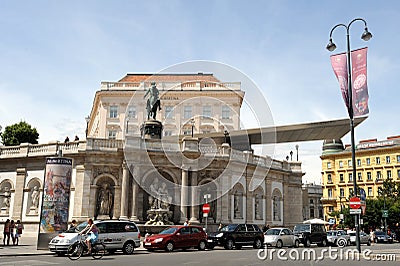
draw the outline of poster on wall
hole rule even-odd
[[[37,248],[40,249],[48,249],[48,244],[51,239],[59,233],[67,230],[69,213],[70,190],[72,170],[72,158],[52,157],[50,158],[46,158],[46,163],[44,181],[43,195],[39,228]]]

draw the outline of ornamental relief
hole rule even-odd
[[[102,166],[94,166],[92,171],[93,173],[93,179],[94,179],[98,176],[102,174],[109,174],[117,178],[119,177],[119,169],[118,167]]]

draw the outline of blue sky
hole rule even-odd
[[[353,18],[360,17],[366,19],[373,38],[367,43],[359,39],[364,29],[362,23],[353,24],[350,31],[352,49],[369,46],[368,63],[368,82],[370,98],[370,116],[362,125],[356,128],[356,140],[371,138],[384,139],[388,136],[400,134],[395,110],[399,94],[397,84],[400,67],[400,51],[397,47],[398,19],[400,15],[400,3],[396,1],[312,1],[224,1],[220,0],[210,1],[49,1],[41,0],[31,1],[3,0],[0,4],[1,9],[0,24],[1,39],[0,44],[0,125],[4,127],[23,120],[37,128],[40,134],[39,143],[46,143],[51,140],[63,140],[66,135],[72,137],[77,134],[83,138],[86,124],[84,117],[89,114],[95,93],[100,87],[100,81],[116,81],[129,72],[157,72],[171,65],[192,60],[208,60],[221,62],[235,67],[250,77],[261,89],[274,116],[275,124],[280,125],[348,117],[329,59],[330,53],[325,49],[331,28],[338,23],[349,23]],[[307,181],[319,181],[321,168],[320,156],[322,142],[299,143],[299,156],[302,161]],[[345,50],[345,32],[343,28],[335,31],[333,36],[339,52]],[[278,146],[275,157],[282,160],[294,147],[296,142]],[[351,142],[346,135],[344,143]]]

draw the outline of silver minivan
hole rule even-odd
[[[107,252],[112,253],[118,250],[122,250],[123,253],[128,255],[133,253],[135,248],[140,247],[140,233],[138,227],[134,222],[121,220],[95,220],[94,223],[99,229],[99,237],[97,241],[103,242],[105,244]],[[87,222],[79,224],[76,228],[72,228],[58,235],[51,240],[48,245],[50,251],[59,254],[66,253],[68,246],[78,240],[78,233],[86,227]]]

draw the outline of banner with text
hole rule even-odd
[[[353,106],[354,116],[360,116],[365,115],[369,113],[368,102],[369,97],[368,93],[367,80],[367,52],[368,48],[366,47],[351,52],[352,72],[352,84]]]
[[[44,182],[43,196],[39,229],[38,244],[38,248],[48,248],[48,244],[51,239],[60,232],[67,230],[69,213],[70,189],[72,169],[72,159],[57,157],[50,158],[46,158],[46,164]]]
[[[331,59],[331,64],[335,74],[338,80],[342,95],[344,101],[350,115],[349,109],[350,109],[349,103],[348,88],[348,77],[347,64],[347,60],[346,53],[342,53],[340,54],[332,55],[330,59]]]

